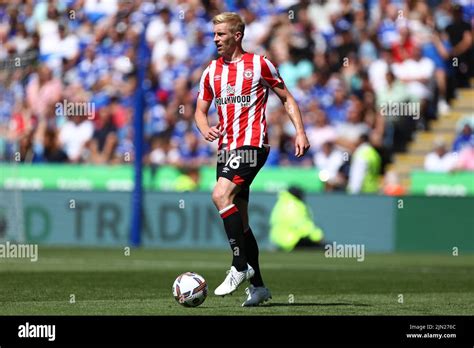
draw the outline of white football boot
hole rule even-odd
[[[227,273],[226,277],[222,284],[215,289],[214,294],[218,296],[224,296],[232,293],[236,291],[239,286],[246,280],[248,280],[254,276],[255,272],[253,268],[248,264],[248,269],[241,272],[237,271],[235,267],[231,265],[231,269]]]
[[[260,304],[265,302],[272,298],[271,294],[269,289],[265,287],[255,287],[251,284],[249,287],[245,289],[246,294],[248,295],[247,299],[243,304],[242,302],[242,307],[257,306]]]

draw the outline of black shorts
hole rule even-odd
[[[237,149],[229,151],[225,150],[219,150],[217,156],[217,160],[216,181],[221,177],[226,178],[241,187],[241,191],[236,195],[248,202],[249,200],[249,188],[257,174],[264,165],[266,161],[270,151],[269,147],[242,146]]]

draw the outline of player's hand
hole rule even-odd
[[[214,126],[209,128],[208,128],[207,132],[204,135],[204,137],[207,141],[212,142],[217,139],[219,138],[220,134],[218,127]]]
[[[300,157],[304,156],[304,155],[308,150],[310,147],[310,145],[305,133],[300,133],[296,135],[295,142],[295,156],[299,158]]]

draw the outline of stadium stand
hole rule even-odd
[[[292,148],[293,134],[284,110],[272,95],[268,103],[267,115],[273,151],[267,164],[273,166],[314,166],[326,142],[335,143],[337,151],[351,155],[360,134],[369,131],[371,143],[383,158],[383,169],[399,177],[403,186],[408,187],[410,171],[423,166],[424,157],[431,149],[433,140],[442,135],[450,146],[456,136],[456,122],[467,115],[472,117],[474,89],[468,85],[472,74],[473,49],[472,42],[473,4],[466,1],[431,0],[427,1],[353,1],[341,0],[319,1],[266,0],[262,1],[199,1],[39,0],[0,0],[0,161],[9,162],[19,151],[22,163],[82,163],[109,164],[126,163],[133,159],[133,93],[136,87],[137,51],[140,33],[145,30],[149,62],[145,84],[145,163],[153,165],[171,164],[178,167],[190,162],[197,166],[210,164],[215,155],[215,146],[204,141],[194,125],[193,117],[199,77],[208,62],[216,56],[210,21],[214,14],[225,11],[239,11],[247,23],[244,48],[266,56],[278,65],[280,73],[302,109],[309,137],[313,144],[312,153],[303,159],[294,158]],[[66,116],[67,102],[92,106],[91,110]],[[420,108],[407,112],[390,109],[392,102]],[[216,119],[214,108],[211,118]]]

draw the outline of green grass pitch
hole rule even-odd
[[[365,260],[326,258],[322,251],[283,253],[261,252],[261,266],[266,284],[272,291],[273,299],[268,304],[255,308],[242,308],[241,303],[245,300],[244,284],[231,296],[221,298],[213,295],[213,290],[223,280],[231,258],[230,251],[163,250],[131,249],[130,256],[125,256],[124,249],[49,248],[40,246],[38,261],[33,263],[28,259],[0,259],[0,315],[470,315],[474,314],[474,255],[390,254],[366,254]],[[209,294],[205,302],[197,308],[184,308],[176,302],[171,293],[171,286],[176,277],[186,271],[193,271],[202,275],[208,282]],[[76,303],[70,302],[73,294]]]

